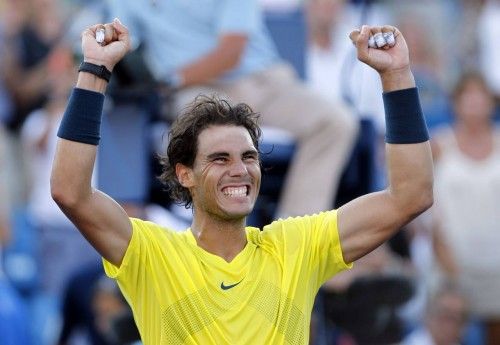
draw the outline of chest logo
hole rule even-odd
[[[224,282],[222,282],[220,286],[222,290],[228,290],[236,286],[241,283],[241,281],[239,282],[234,284],[228,285],[224,285]]]

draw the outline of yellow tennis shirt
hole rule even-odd
[[[122,292],[130,305],[144,345],[161,344],[308,344],[311,313],[316,293],[324,282],[338,272],[349,267],[343,262],[337,227],[337,214],[335,210],[314,215],[275,221],[261,230],[251,227],[246,227],[247,245],[230,263],[198,247],[192,231],[176,232],[139,219],[131,219],[134,232],[121,265],[117,267],[104,260],[104,266],[107,276],[116,279]]]

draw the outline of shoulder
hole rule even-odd
[[[265,239],[281,240],[285,238],[302,238],[310,236],[328,229],[337,228],[337,210],[332,210],[330,211],[322,212],[315,214],[296,217],[289,217],[285,219],[279,219],[264,227],[262,234],[262,238]]]
[[[134,234],[135,233],[139,233],[143,236],[152,238],[154,237],[158,238],[173,239],[171,240],[178,239],[185,237],[185,231],[180,232],[170,228],[158,224],[151,221],[134,218],[130,218]]]

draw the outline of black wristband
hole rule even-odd
[[[98,145],[100,138],[100,130],[101,118],[104,100],[104,95],[100,93],[82,89],[74,88],[71,95],[64,115],[57,133],[58,137],[69,140],[94,145]]]
[[[419,99],[418,88],[411,88],[384,93],[383,98],[385,111],[386,127],[386,142],[392,144],[405,144],[420,143],[429,140],[429,136],[428,131]]]
[[[80,65],[78,71],[81,72],[87,72],[92,74],[96,76],[109,82],[109,81],[111,77],[111,72],[103,65],[98,65],[91,63],[83,61]]]

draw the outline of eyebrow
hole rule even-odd
[[[207,159],[211,160],[212,159],[223,157],[228,157],[231,155],[227,152],[222,151],[218,152],[215,152],[207,155]],[[245,151],[242,154],[242,156],[250,154],[257,156],[259,155],[258,151],[257,151],[253,149]]]
[[[243,155],[246,155],[251,154],[257,156],[259,156],[259,152],[257,150],[253,149],[249,150],[248,150],[244,152],[243,151]]]
[[[212,159],[222,157],[229,157],[229,153],[225,152],[216,152],[212,153],[208,155],[207,156],[208,159]]]

